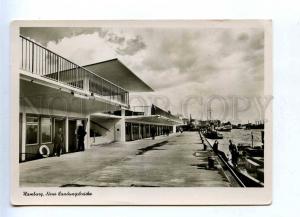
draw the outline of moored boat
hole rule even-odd
[[[247,187],[263,187],[264,185],[264,151],[262,147],[258,147],[252,148],[250,145],[246,144],[239,144],[238,147],[239,157],[238,164],[234,165],[231,160],[226,158],[228,165],[231,168]],[[219,156],[224,158],[224,154]]]
[[[207,130],[204,134],[204,136],[208,139],[223,139],[223,135],[217,132],[218,131],[211,130]]]
[[[230,125],[223,125],[225,126],[217,127],[216,126],[216,130],[219,131],[227,131],[227,132],[232,130],[232,126]]]

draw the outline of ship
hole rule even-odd
[[[257,129],[264,129],[264,122],[258,121],[254,124],[251,123],[245,124],[245,128],[246,130]]]
[[[208,129],[204,134],[204,136],[208,139],[223,139],[223,135],[214,130],[212,130]]]
[[[223,125],[225,126],[216,127],[215,129],[218,131],[227,131],[228,132],[232,130],[232,126],[230,125]]]
[[[233,165],[230,159],[228,162],[230,166],[247,187],[263,187],[264,185],[264,151],[263,146],[260,146],[252,147],[249,145],[243,146],[245,145],[238,145],[239,156],[239,160],[237,165]]]

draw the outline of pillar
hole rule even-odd
[[[22,114],[22,139],[21,150],[18,151],[21,151],[22,155],[21,156],[21,160],[24,161],[26,160],[25,151],[26,153],[26,147],[25,149],[26,141],[26,114],[24,111]]]
[[[125,109],[123,108],[121,108],[121,119],[117,121],[117,123],[115,125],[115,141],[121,142],[125,142],[126,140],[126,133],[125,116]]]
[[[133,127],[131,122],[130,125],[131,131],[130,129],[131,135],[131,140],[133,140]]]
[[[139,122],[138,127],[139,131],[138,129],[138,136],[139,134],[138,139],[141,139],[142,138],[141,133],[141,124]]]
[[[125,142],[126,140],[126,134],[125,127],[126,129],[125,123],[125,119],[123,116],[120,120],[119,119],[115,125],[115,141],[120,142]]]
[[[89,79],[91,79],[87,76],[86,72],[84,75],[83,84],[83,90],[88,91],[89,91]]]
[[[173,125],[173,133],[176,133],[176,125]]]
[[[70,118],[66,117],[65,124],[65,148],[66,154],[69,150],[69,119]]]

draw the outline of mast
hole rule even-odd
[[[209,121],[212,120],[212,109],[210,108],[208,108],[208,115],[207,113],[208,117],[207,118]]]

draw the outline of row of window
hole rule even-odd
[[[125,124],[126,140],[127,141],[137,140],[140,139],[145,138],[149,138],[151,135],[150,129],[154,127],[156,136],[172,133],[173,128],[172,126],[164,125],[141,124],[135,123],[126,122]]]
[[[26,143],[27,145],[38,144],[40,139],[41,139],[41,143],[48,143],[52,142],[52,123],[51,118],[47,117],[43,117],[27,116],[26,119]],[[38,136],[41,135],[41,138]],[[40,130],[40,134],[39,133]]]

